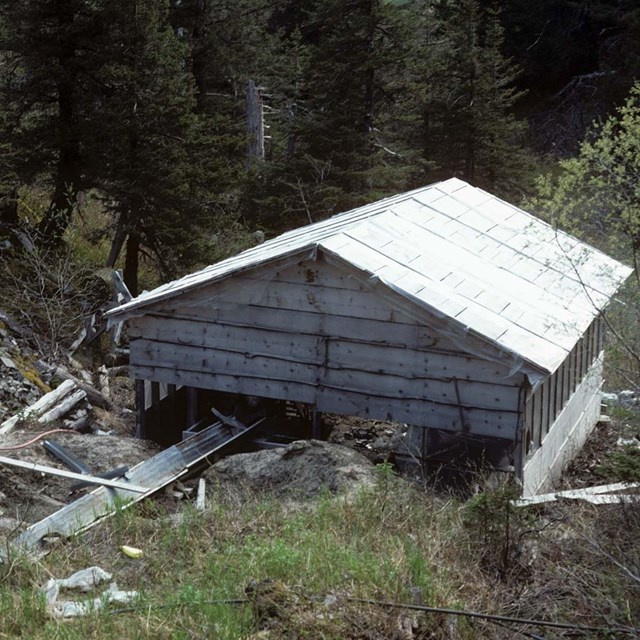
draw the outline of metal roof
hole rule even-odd
[[[374,277],[421,308],[448,317],[453,324],[467,329],[546,372],[554,371],[632,270],[603,253],[514,206],[455,178],[346,212],[323,221],[290,231],[244,252],[144,294],[109,313],[111,320],[143,315],[147,307],[268,262],[309,249],[319,249]]]

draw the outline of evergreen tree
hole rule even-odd
[[[43,178],[52,185],[52,198],[39,226],[44,241],[54,243],[60,240],[72,216],[77,194],[83,183],[82,142],[85,111],[94,85],[94,54],[96,43],[104,31],[99,4],[85,0],[26,0],[19,2],[3,0],[0,4],[0,50],[2,54],[2,66],[0,70],[0,96],[3,112],[2,124],[5,143],[18,152],[12,155],[11,169],[20,183],[30,183],[37,178]],[[15,211],[15,184],[9,189],[8,206]]]
[[[273,151],[271,162],[253,169],[256,177],[252,191],[259,194],[255,200],[263,221],[274,228],[307,222],[403,189],[411,163],[399,145],[390,114],[401,101],[397,78],[401,75],[406,42],[402,8],[380,0],[356,0],[352,2],[308,0],[302,3],[290,3],[274,16],[283,34],[282,55],[291,62],[288,67],[289,73],[276,78],[273,102],[277,115],[272,119]],[[279,218],[279,212],[286,212],[285,219]]]
[[[259,81],[268,72],[270,39],[268,35],[268,21],[274,2],[267,0],[172,0],[170,20],[180,38],[185,40],[190,46],[190,63],[196,86],[197,107],[199,112],[213,113],[221,110],[226,113],[233,111],[235,116],[242,117],[243,100],[247,79],[252,77]]]
[[[136,294],[139,258],[143,250],[152,253],[164,277],[172,277],[180,266],[191,264],[197,258],[209,221],[209,194],[219,188],[225,169],[213,164],[215,150],[224,154],[224,149],[211,147],[212,123],[196,113],[195,83],[188,67],[188,48],[175,33],[168,21],[168,5],[160,0],[112,0],[112,17],[110,22],[111,60],[101,69],[100,80],[105,88],[95,106],[94,121],[99,124],[94,142],[93,171],[114,217],[115,232],[108,264],[114,265],[123,246],[125,250],[125,280],[132,293]]]
[[[507,195],[516,192],[526,178],[528,157],[522,146],[525,125],[515,117],[513,108],[522,94],[513,86],[518,73],[517,67],[502,54],[503,34],[497,9],[483,8],[478,0],[443,0],[432,5],[426,5],[427,16],[425,23],[428,33],[423,45],[424,79],[421,92],[423,97],[421,134],[424,158],[435,165],[435,169],[429,172],[429,177],[434,180],[457,176],[474,184]]]
[[[387,115],[400,98],[392,89],[400,89],[393,83],[402,70],[405,34],[399,21],[400,8],[380,0],[358,0],[353,2],[322,2],[317,5],[313,17],[319,24],[317,45],[312,49],[306,81],[306,117],[300,119],[300,136],[305,142],[305,152],[309,157],[326,165],[329,173],[328,182],[337,192],[324,206],[330,211],[335,207],[343,209],[403,187],[403,163],[400,155],[394,155],[396,142],[388,125]]]

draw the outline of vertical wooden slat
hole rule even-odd
[[[550,418],[549,413],[550,404],[549,383],[548,377],[543,384],[541,390],[542,412],[542,417],[540,435],[540,445],[544,437],[548,433],[549,427],[549,422]]]
[[[160,383],[156,382],[151,382],[151,398],[152,408],[154,411],[157,410],[160,400]]]
[[[138,378],[135,382],[136,410],[136,431],[135,436],[140,439],[144,439],[147,437],[146,430],[146,420],[145,413],[146,415],[145,400],[145,381]]]
[[[187,387],[187,422],[186,424],[187,428],[190,427],[197,422],[198,418],[197,401],[197,394],[198,390],[193,387]]]
[[[562,364],[560,366],[553,375],[554,375],[554,379],[553,383],[555,403],[553,409],[553,419],[554,423],[562,410]]]
[[[575,380],[576,376],[575,371],[575,347],[573,348],[569,356],[569,361],[568,365],[569,373],[569,394],[571,395],[575,388]]]
[[[167,411],[169,414],[171,423],[178,424],[182,422],[177,415],[176,406],[176,384],[167,384],[167,401],[166,399],[167,407]]]
[[[533,405],[533,412],[532,433],[531,435],[534,451],[540,446],[541,438],[542,414],[542,397],[543,389],[541,385],[535,392],[532,397]]]
[[[523,435],[523,448],[526,456],[532,451],[533,415],[534,417],[533,406],[533,395],[531,389],[531,387],[528,383],[526,387],[525,398],[524,420]]]
[[[530,387],[525,378],[519,390],[518,397],[518,425],[515,446],[513,452],[513,458],[514,470],[517,478],[521,481],[523,480],[524,461],[526,457],[527,437],[526,408],[526,402]]]
[[[553,424],[556,417],[556,386],[557,372],[554,372],[549,379],[549,425],[549,429]]]
[[[318,440],[322,439],[322,434],[320,414],[315,408],[312,409],[311,424],[312,428],[311,433],[312,438]]]

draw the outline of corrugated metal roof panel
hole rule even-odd
[[[378,279],[422,309],[450,318],[451,323],[480,337],[546,371],[555,370],[595,316],[631,272],[629,268],[512,205],[454,178],[437,184],[386,199],[290,232],[146,294],[108,313],[115,318],[142,314],[152,305],[248,269],[309,250],[310,254],[320,248]]]

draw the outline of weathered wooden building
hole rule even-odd
[[[538,491],[554,477],[582,443],[599,417],[604,331],[600,314],[631,269],[508,203],[455,178],[378,202],[287,233],[141,296],[109,313],[111,322],[128,321],[131,374],[138,382],[140,408],[171,402],[184,414],[186,427],[198,418],[194,397],[216,391],[305,404],[312,410],[395,421],[412,425],[407,446],[419,459],[429,455],[429,439],[418,434],[446,434],[498,450],[521,479],[527,494]],[[182,389],[186,399],[176,400],[176,389]]]

